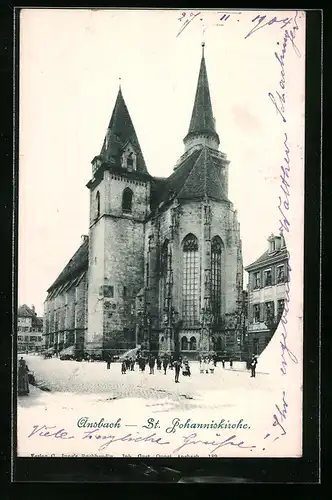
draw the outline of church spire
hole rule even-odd
[[[126,148],[132,148],[137,160],[135,163],[137,172],[144,173],[148,173],[139,142],[127,107],[123,97],[121,86],[121,79],[119,79],[119,88],[115,104],[105,137],[104,142],[99,157],[105,162],[113,165],[117,167],[122,164],[122,158]]]
[[[220,141],[215,128],[215,121],[213,115],[209,87],[206,68],[204,50],[205,44],[203,41],[202,46],[202,54],[195,99],[188,133],[184,139],[184,143],[187,151],[192,146],[198,144],[205,144],[217,149]]]

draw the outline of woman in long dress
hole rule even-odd
[[[19,361],[18,374],[18,393],[19,395],[28,394],[29,392],[29,381],[28,374],[29,370],[25,360],[21,357]]]

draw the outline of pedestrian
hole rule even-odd
[[[208,374],[209,372],[209,359],[206,355],[205,360],[205,366],[204,364],[205,373]]]
[[[121,373],[124,374],[126,374],[126,364],[125,360],[123,361],[122,362],[121,369]]]
[[[109,370],[110,369],[111,361],[110,356],[108,356],[107,359],[107,369]]]
[[[251,362],[251,377],[255,377],[256,373],[257,358],[258,357],[254,355]]]
[[[179,383],[179,377],[181,366],[181,361],[179,360],[175,360],[173,364],[174,364],[175,374],[175,383]]]
[[[251,363],[249,359],[247,359],[246,364],[246,368],[248,371],[251,367]]]
[[[28,374],[29,370],[25,360],[24,360],[22,356],[19,361],[18,374],[18,394],[21,395],[25,395],[29,393],[29,379]]]
[[[163,363],[164,375],[166,375],[167,368],[169,363],[168,357],[165,355],[163,359]]]
[[[145,370],[146,364],[146,360],[142,355],[141,362],[141,371],[144,372]]]
[[[162,366],[162,364],[159,354],[157,357],[157,362],[156,360],[157,366],[157,370],[160,371]]]
[[[190,368],[189,364],[189,361],[186,359],[185,358],[183,365],[183,370],[182,372],[183,376],[189,376],[190,378],[191,374]]]
[[[150,355],[149,364],[150,370],[150,374],[154,374],[155,359],[153,355],[151,357]]]
[[[215,354],[213,355],[213,359],[214,367],[218,366],[217,365],[217,355]]]
[[[204,373],[204,366],[203,359],[200,355],[199,357],[200,369],[200,374]]]
[[[135,363],[135,359],[133,358],[131,358],[130,363],[130,370],[133,371],[134,371]]]
[[[229,361],[230,365],[231,370],[233,367],[233,361],[231,357]]]
[[[222,359],[222,367],[225,368],[225,359]]]

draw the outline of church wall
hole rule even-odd
[[[106,187],[104,188],[105,204],[104,211],[108,214],[110,213],[115,216],[123,217],[122,206],[122,196],[125,188],[129,188],[133,191],[132,206],[132,213],[128,216],[143,220],[147,213],[147,206],[149,198],[150,188],[149,183],[141,181],[128,179],[126,177],[114,174],[108,171],[104,171],[104,184]]]
[[[87,325],[87,277],[86,273],[76,288],[74,297],[75,301],[74,316],[75,338],[76,348],[79,350],[84,350],[84,338],[86,333]]]
[[[103,323],[102,319],[103,307],[102,297],[100,294],[100,288],[104,282],[104,260],[105,230],[105,219],[101,218],[97,223],[90,228],[89,239],[89,265],[87,279],[88,277],[88,326],[85,339],[86,351],[91,353],[96,349],[101,350],[103,342]]]
[[[242,267],[242,262],[238,262],[238,249],[240,242],[237,222],[233,212],[227,203],[223,203],[211,202],[212,210],[211,237],[212,238],[218,234],[224,243],[225,251],[225,257],[224,262],[225,270],[223,278],[225,281],[224,295],[221,302],[224,303],[224,313],[232,313],[236,307],[239,296],[238,282],[237,280],[238,264]]]
[[[116,343],[134,342],[134,319],[133,310],[136,296],[139,291],[144,285],[144,224],[129,218],[124,219],[107,217],[105,228],[105,245],[104,266],[105,272],[104,276],[106,284],[113,287],[113,297],[104,299],[104,305],[103,326],[105,334],[105,340],[110,347]],[[123,330],[128,328],[128,332]]]

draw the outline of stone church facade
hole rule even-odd
[[[194,358],[199,352],[222,351],[235,356],[240,347],[239,338],[242,334],[243,270],[240,232],[236,212],[228,196],[228,178],[229,162],[224,152],[219,151],[219,139],[213,115],[203,47],[197,87],[189,129],[184,139],[184,151],[169,178],[154,177],[150,175],[127,107],[120,88],[100,154],[92,160],[92,177],[87,186],[90,191],[90,209],[89,236],[84,238],[85,251],[81,250],[81,263],[76,266],[74,257],[49,289],[45,305],[45,318],[54,317],[45,323],[46,344],[52,348],[60,337],[64,339],[60,348],[68,346],[69,339],[79,349],[104,355],[106,352],[127,349],[140,345],[145,349],[163,352],[181,352]],[[62,316],[68,315],[68,301],[74,301],[73,335],[66,335],[66,318],[59,336],[59,325],[54,322],[55,301],[67,305],[67,311]],[[85,311],[84,326],[80,324],[79,342],[75,330],[75,306]],[[85,287],[82,295],[74,291],[77,286]],[[64,292],[71,297],[60,299]]]

